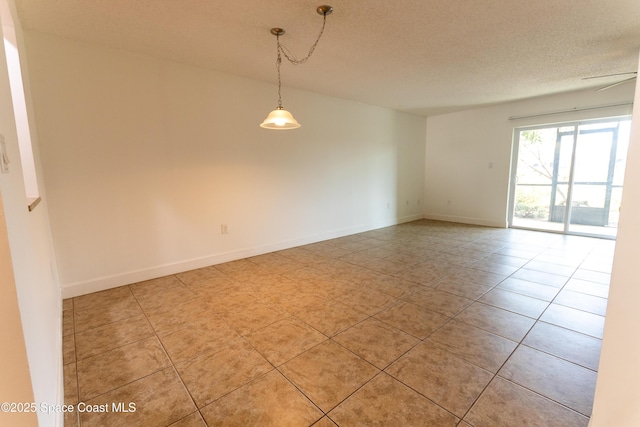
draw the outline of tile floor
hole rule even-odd
[[[587,426],[592,407],[614,245],[613,241],[509,229],[495,229],[423,220],[223,264],[64,300],[65,403],[107,406],[109,412],[66,413],[66,426],[336,426]],[[135,412],[115,412],[113,405],[135,403]]]

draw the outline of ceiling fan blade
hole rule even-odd
[[[612,84],[602,87],[596,90],[597,91],[601,91],[606,90],[636,79],[637,77],[635,76],[630,78],[622,80]]]
[[[599,75],[587,77],[582,78],[582,80],[586,80],[603,78],[610,77],[627,75],[632,74],[637,75],[637,72],[627,72],[623,73],[618,73],[602,75]]]

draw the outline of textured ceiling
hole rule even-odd
[[[581,80],[589,76],[636,71],[640,44],[640,0],[376,0],[327,0],[335,10],[328,18],[325,34],[309,63],[298,66],[282,63],[283,95],[286,102],[286,87],[294,87],[328,95],[425,115],[609,84],[618,81],[621,77]],[[273,27],[282,27],[288,32],[280,40],[299,57],[304,57],[320,28],[323,18],[314,11],[322,2],[306,0],[15,0],[19,16],[24,28],[140,53],[275,83],[275,37],[268,31]]]

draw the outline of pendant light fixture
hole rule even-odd
[[[323,24],[316,40],[311,47],[306,57],[298,60],[293,54],[280,44],[280,36],[285,35],[285,30],[281,28],[272,28],[270,33],[276,36],[277,55],[276,62],[276,66],[278,82],[278,103],[277,108],[269,113],[267,117],[259,126],[263,128],[280,130],[293,129],[301,127],[300,123],[296,121],[292,114],[282,106],[281,87],[281,73],[280,69],[283,55],[289,62],[295,65],[301,64],[305,62],[310,58],[323,34],[326,22],[327,15],[331,14],[333,10],[332,6],[324,5],[316,9],[317,13],[323,16]]]

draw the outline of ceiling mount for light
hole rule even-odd
[[[285,30],[281,28],[273,28],[269,31],[276,37],[277,53],[276,66],[278,81],[278,104],[275,110],[271,111],[267,117],[260,125],[261,128],[281,130],[294,129],[301,127],[289,111],[285,110],[282,105],[281,88],[281,75],[280,68],[283,56],[290,62],[295,65],[301,64],[305,62],[310,58],[323,34],[326,22],[326,17],[333,12],[333,7],[326,5],[317,7],[316,12],[323,16],[323,24],[316,40],[311,47],[306,57],[298,60],[296,57],[280,44],[280,37],[285,34]]]
[[[328,5],[321,5],[323,6],[319,6],[316,10],[318,14],[325,16],[331,14],[333,11],[333,7]]]

